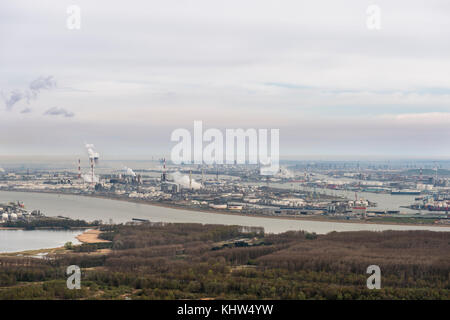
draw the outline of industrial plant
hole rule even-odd
[[[430,168],[431,164],[425,164],[426,168],[402,164],[389,166],[371,163],[329,162],[287,162],[282,165],[278,173],[272,176],[261,176],[258,165],[176,165],[163,158],[157,161],[148,161],[149,167],[132,168],[125,162],[119,164],[101,160],[93,144],[86,144],[86,162],[79,158],[73,168],[53,170],[39,169],[7,169],[0,173],[0,190],[45,192],[84,195],[131,201],[193,210],[223,212],[236,214],[318,219],[369,220],[379,221],[385,219],[401,218],[424,223],[448,224],[450,197],[450,170],[443,168]],[[20,204],[5,210],[4,218],[14,219],[20,215]]]

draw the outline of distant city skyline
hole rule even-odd
[[[385,158],[450,159],[450,2],[444,0],[420,1],[346,1],[344,6],[335,1],[236,1],[200,0],[185,2],[173,1],[141,1],[114,3],[107,1],[50,1],[42,2],[18,0],[0,4],[0,39],[2,43],[0,85],[0,168],[3,159],[36,155],[69,157],[83,153],[85,143],[94,143],[104,157],[112,159],[132,159],[171,154],[170,133],[177,128],[192,128],[193,120],[201,120],[207,128],[280,128],[280,159],[381,159]],[[381,30],[369,30],[366,26],[366,7],[376,3],[381,9]],[[70,30],[66,27],[67,7],[74,4],[81,8],[81,30]]]

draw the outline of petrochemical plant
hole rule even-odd
[[[20,220],[27,220],[43,216],[40,211],[34,210],[30,212],[26,210],[24,204],[20,202],[11,202],[6,204],[0,204],[0,222],[4,222]]]
[[[163,158],[157,161],[150,161],[136,170],[117,162],[99,162],[100,156],[92,144],[86,144],[87,156],[87,165],[79,158],[72,169],[11,169],[0,171],[0,190],[46,192],[85,195],[117,199],[196,210],[234,212],[239,214],[302,217],[307,216],[316,217],[325,216],[337,219],[361,219],[391,217],[403,217],[427,219],[436,223],[448,223],[450,198],[450,170],[427,164],[425,168],[402,164],[392,166],[343,162],[286,162],[275,176],[261,176],[258,165],[174,165]],[[19,204],[2,207],[2,219],[15,219],[25,213]]]

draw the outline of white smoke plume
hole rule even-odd
[[[282,166],[276,176],[281,178],[285,178],[289,179],[290,178],[294,178],[295,176],[291,171],[283,167]]]
[[[126,172],[126,174],[131,176],[136,177],[136,175],[134,171],[130,168],[126,167],[124,167],[124,169]]]
[[[292,172],[287,169],[283,167],[282,167],[277,171],[273,170],[273,168],[269,167],[261,167],[260,169],[260,173],[261,175],[272,176],[276,178],[280,178],[289,179],[296,177],[295,176]]]
[[[99,180],[99,176],[95,175],[94,174],[93,178],[91,174],[84,174],[81,176],[84,181],[88,183],[99,183],[100,179]]]
[[[199,189],[201,188],[201,184],[197,182],[193,179],[191,184],[190,186],[189,180],[189,176],[185,175],[183,175],[179,172],[174,172],[176,173],[171,174],[174,181],[176,183],[186,188]]]
[[[87,150],[89,157],[89,159],[94,160],[95,163],[97,163],[99,158],[99,153],[95,151],[95,148],[93,144],[85,144],[85,146]]]

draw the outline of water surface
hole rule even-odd
[[[80,243],[75,237],[84,231],[78,230],[0,230],[0,253],[11,252],[18,252],[28,250],[33,250],[51,248],[61,247],[67,242],[71,241],[74,245]]]
[[[373,231],[392,230],[417,230],[450,231],[449,227],[427,226],[413,226],[338,222],[293,220],[209,213],[160,207],[156,206],[113,200],[73,195],[62,195],[39,193],[32,193],[0,191],[0,203],[8,201],[23,201],[28,210],[39,209],[48,216],[55,216],[60,215],[76,219],[91,221],[100,219],[108,223],[110,218],[115,223],[123,223],[135,218],[147,219],[154,222],[195,223],[252,226],[264,227],[266,232],[277,233],[293,230],[302,230],[323,234],[333,231],[350,231],[369,230]]]

